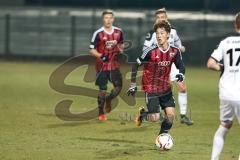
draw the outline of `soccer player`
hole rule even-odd
[[[238,118],[240,124],[240,12],[236,15],[235,22],[235,29],[237,33],[236,35],[230,36],[221,41],[217,49],[215,49],[211,55],[207,63],[207,67],[213,70],[222,72],[219,83],[219,88],[220,110],[220,125],[214,136],[211,160],[218,160],[224,145],[224,140],[227,134],[233,123],[234,115]]]
[[[145,92],[148,103],[147,104],[148,111],[142,111],[140,117],[139,123],[144,119],[150,121],[155,121],[159,119],[158,114],[159,110],[159,106],[161,106],[165,113],[165,117],[161,124],[161,128],[159,134],[168,132],[172,126],[175,114],[175,102],[172,93],[170,77],[170,73],[172,64],[173,62],[179,70],[179,72],[176,76],[177,81],[180,82],[184,79],[185,68],[181,57],[181,53],[179,49],[175,47],[169,45],[168,40],[170,36],[171,26],[167,21],[161,21],[153,26],[156,33],[157,45],[144,51],[141,56],[137,58],[137,64],[133,65],[131,77],[131,84],[129,89],[128,94],[134,95],[137,89],[136,84],[136,79],[138,68],[139,66],[144,65],[142,80],[142,88]]]
[[[171,81],[177,83],[175,83],[178,89],[178,102],[180,110],[180,113],[181,123],[184,123],[188,125],[192,125],[193,123],[193,121],[186,116],[187,110],[187,96],[186,85],[184,81],[180,82],[177,82],[175,81],[175,77],[179,72],[174,63],[171,69],[171,75],[170,73],[171,78]],[[180,52],[185,52],[185,48],[182,44],[180,39],[175,28],[171,28],[170,36],[168,41],[172,47],[173,46],[177,47],[182,51]],[[153,46],[155,46],[157,43],[156,34],[152,29],[147,35],[145,40],[143,50],[147,50]],[[155,23],[156,23],[163,20],[168,21],[167,13],[165,8],[160,8],[162,9],[158,9],[155,13]]]
[[[122,52],[124,47],[123,40],[123,34],[120,28],[113,26],[114,18],[114,14],[112,10],[107,10],[102,13],[102,17],[103,27],[94,32],[91,40],[90,49],[90,54],[96,57],[96,69],[97,73],[96,84],[99,88],[99,94],[97,99],[99,112],[99,117],[97,118],[101,121],[107,120],[104,111],[104,107],[105,105],[105,110],[108,114],[111,110],[111,102],[120,92],[122,88],[122,76],[119,69],[120,68],[120,64],[118,59],[118,55]],[[114,88],[109,95],[106,95],[108,80],[113,84]]]

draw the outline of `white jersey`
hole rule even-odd
[[[147,35],[145,39],[143,50],[143,52],[147,49],[151,48],[152,47],[157,46],[158,41],[157,43],[156,33],[154,31],[150,31]],[[170,36],[168,40],[168,41],[170,45],[171,46],[175,47],[180,48],[182,47],[182,43],[177,33],[176,29],[174,29],[172,28],[170,32]],[[175,81],[175,77],[179,72],[179,71],[176,67],[174,63],[173,63],[171,68],[170,77],[171,81]]]
[[[175,47],[180,48],[182,47],[182,44],[180,39],[177,33],[176,29],[174,29],[172,28],[170,33],[170,37],[169,37],[168,41],[170,45]],[[145,40],[143,50],[147,49],[145,48],[151,48],[149,47],[155,46],[157,45],[157,41],[156,34],[154,31],[150,31],[147,35]]]
[[[223,62],[224,68],[224,69],[219,82],[219,95],[220,99],[225,100],[240,101],[240,35],[236,35],[238,36],[232,36],[227,38],[220,42],[220,43],[217,49],[215,49],[211,56],[214,59],[218,62]]]

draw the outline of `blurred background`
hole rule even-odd
[[[101,13],[104,9],[109,8],[114,9],[116,13],[116,18],[115,25],[122,28],[125,36],[125,40],[132,40],[133,46],[126,52],[131,60],[135,59],[136,55],[140,54],[146,33],[152,28],[154,19],[154,11],[159,8],[166,7],[170,21],[177,30],[180,37],[183,43],[186,47],[186,54],[184,54],[184,60],[187,65],[194,65],[201,66],[205,65],[207,59],[220,40],[234,32],[233,27],[233,22],[234,16],[240,6],[239,0],[221,0],[221,4],[218,0],[170,0],[172,1],[163,0],[86,0],[0,0],[0,56],[4,59],[30,58],[33,59],[54,60],[59,59],[63,60],[76,55],[88,55],[88,48],[93,32],[101,26]]]

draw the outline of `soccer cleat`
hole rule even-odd
[[[139,107],[138,116],[136,116],[134,120],[136,124],[136,125],[140,127],[142,123],[143,119],[142,116],[142,112],[146,111],[145,110],[144,107]]]
[[[105,115],[103,114],[102,114],[98,116],[98,120],[101,121],[106,121],[107,119]]]
[[[106,98],[106,103],[105,101],[106,105],[105,103],[105,109],[106,113],[110,113],[112,108],[111,105],[111,99],[110,98]]]
[[[183,123],[187,125],[193,125],[193,121],[185,115],[181,115],[181,123]]]

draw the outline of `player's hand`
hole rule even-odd
[[[222,63],[218,63],[219,67],[219,69],[222,73],[224,70],[224,65]]]
[[[185,46],[182,46],[180,49],[181,52],[184,53],[186,51]]]
[[[182,82],[184,79],[184,75],[181,73],[177,74],[175,77],[177,82]]]
[[[137,88],[136,83],[131,83],[131,84],[127,92],[128,97],[130,95],[134,96],[137,90]]]
[[[103,55],[100,57],[103,62],[107,62],[108,61],[108,57]]]

